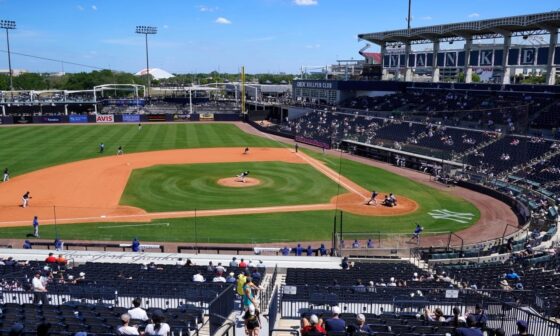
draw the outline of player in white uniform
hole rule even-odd
[[[242,174],[237,175],[238,182],[239,181],[243,183],[245,183],[245,180],[248,175],[249,175],[249,171],[245,171],[241,173]]]

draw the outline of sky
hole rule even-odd
[[[16,52],[121,71],[136,72],[145,67],[144,36],[135,34],[136,25],[156,26],[159,34],[149,36],[150,68],[161,68],[172,73],[211,72],[238,72],[243,64],[249,73],[298,73],[301,66],[322,66],[334,63],[339,59],[360,59],[358,52],[366,43],[357,39],[357,34],[406,28],[408,0],[154,0],[0,0],[0,19],[17,21],[17,29],[10,32],[10,48]],[[412,0],[412,26],[415,27],[560,10],[560,2],[556,0]],[[12,57],[12,68],[38,72],[69,72],[90,71],[90,68],[30,58],[15,54]],[[8,69],[6,38],[0,34],[0,69]],[[373,46],[370,51],[377,51],[379,47]]]

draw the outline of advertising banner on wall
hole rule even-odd
[[[66,121],[64,116],[38,116],[40,117],[35,117],[35,118],[34,122],[41,123],[62,123]]]
[[[122,122],[129,122],[136,123],[140,122],[140,115],[125,114],[123,115],[122,116]]]
[[[88,116],[86,115],[70,115],[69,118],[69,122],[72,123],[87,123],[88,121]]]
[[[31,116],[14,116],[14,124],[28,124],[33,123],[33,117]]]
[[[164,114],[151,114],[146,116],[146,121],[151,122],[163,122],[167,121],[166,115]]]
[[[102,115],[104,114],[100,114],[96,115],[96,123],[114,123],[114,115],[110,114]]]

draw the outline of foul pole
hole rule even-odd
[[[241,111],[242,113],[246,113],[245,106],[245,68],[246,67],[242,66],[241,71]]]

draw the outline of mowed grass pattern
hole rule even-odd
[[[337,194],[338,188],[337,184],[307,164],[302,164],[279,162],[248,162],[246,163],[196,164],[182,165],[163,165],[134,170],[127,184],[121,200],[121,204],[138,207],[150,212],[240,208],[291,205],[327,203]],[[259,179],[262,184],[245,188],[228,187],[220,185],[216,182],[222,178],[233,177],[246,170],[250,171],[250,177]],[[341,187],[340,192],[346,192]]]
[[[9,166],[14,175],[54,165],[98,156],[97,146],[102,140],[107,146],[105,155],[114,155],[119,143],[124,146],[126,152],[135,152],[179,148],[224,147],[278,147],[283,146],[273,141],[243,133],[235,125],[227,124],[149,124],[139,131],[137,125],[0,127],[0,167]],[[145,223],[103,223],[41,226],[41,239],[53,239],[57,235],[65,240],[128,240],[136,236],[145,241],[240,243],[260,243],[273,242],[331,240],[334,211],[312,211],[313,212],[242,215],[159,220],[154,222],[170,224],[161,226],[141,226]],[[416,222],[421,223],[427,231],[457,231],[467,227],[477,221],[480,215],[478,210],[469,202],[381,169],[333,156],[307,151],[313,156],[365,188],[405,195],[419,203],[420,209],[413,214],[394,217],[367,217],[344,213],[344,232],[411,232]],[[476,217],[469,223],[459,223],[448,220],[435,220],[426,213],[436,209],[447,209],[452,211],[473,213]],[[4,238],[24,238],[31,229],[31,222],[29,227],[8,228],[0,229],[0,236]],[[277,197],[272,194],[266,197]]]
[[[270,140],[245,133],[233,124],[204,124],[178,123],[176,124],[145,124],[140,131],[137,125],[120,124],[116,125],[79,125],[12,127],[0,127],[0,166],[2,170],[6,167],[10,168],[11,175],[15,176],[46,167],[80,160],[116,154],[118,146],[123,146],[126,153],[183,148],[236,147],[279,147],[278,143]],[[104,154],[98,154],[98,146],[102,141],[106,145]]]

